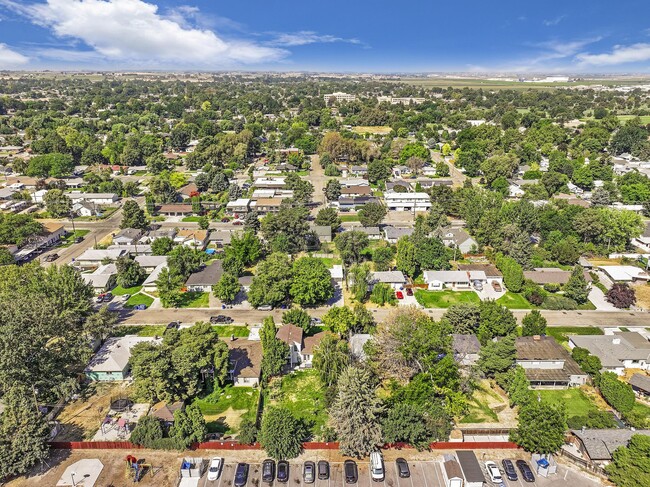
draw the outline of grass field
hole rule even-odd
[[[200,218],[199,216],[189,216],[182,218],[181,222],[198,222]]]
[[[476,293],[472,291],[451,291],[447,290],[441,291],[428,291],[419,289],[415,291],[415,297],[418,303],[427,308],[447,308],[453,304],[466,303],[480,304],[480,299]]]
[[[328,418],[324,397],[325,389],[322,385],[316,370],[312,369],[292,373],[275,380],[270,386],[269,396],[271,405],[277,405],[289,409],[296,417],[304,420],[310,425],[312,433],[317,437],[321,432],[323,427],[327,424]]]
[[[118,286],[111,290],[111,291],[113,295],[119,296],[127,294],[134,295],[140,292],[142,288],[142,286],[136,286],[128,288],[124,288],[120,286]]]
[[[113,336],[118,336],[135,335],[145,337],[162,336],[166,328],[166,325],[129,325],[127,326],[123,326],[115,327],[113,332]]]
[[[639,284],[631,286],[634,289],[637,300],[637,306],[639,306],[646,309],[650,309],[650,285],[646,284]]]
[[[342,222],[354,222],[359,221],[359,219],[357,215],[340,215],[340,218]]]
[[[320,258],[319,258],[325,265],[328,269],[330,269],[335,265],[341,265],[343,261],[339,258],[328,258],[322,257]]]
[[[602,329],[595,327],[557,327],[547,327],[546,331],[547,335],[553,336],[559,343],[564,344],[568,343],[568,335],[604,335]]]
[[[497,303],[510,309],[531,309],[535,307],[530,303],[520,294],[514,293],[507,291],[503,296],[497,299]]]
[[[179,307],[186,308],[205,308],[209,307],[209,293],[205,292],[187,292],[182,294],[182,301]]]
[[[544,390],[534,391],[533,395],[539,394],[543,401],[552,404],[558,404],[563,402],[566,405],[567,417],[581,416],[585,416],[591,411],[597,411],[598,407],[583,391],[577,388],[563,390]]]
[[[359,126],[355,127],[352,127],[352,132],[362,135],[368,133],[382,135],[387,135],[392,131],[391,127],[385,126]]]
[[[74,244],[74,240],[79,237],[85,237],[91,230],[76,230],[75,232],[69,233],[66,237],[61,240],[59,247],[64,247],[62,248],[68,247]]]
[[[225,340],[228,339],[228,341],[233,334],[236,337],[249,337],[250,329],[246,326],[220,325],[213,325],[213,328],[217,333],[219,337]]]
[[[209,432],[218,432],[232,434],[238,432],[242,419],[247,419],[254,420],[259,396],[259,389],[244,387],[235,387],[228,385],[223,390],[213,392],[207,396],[195,399],[193,403],[197,405],[205,418],[207,427]]]
[[[140,293],[139,293],[130,297],[128,301],[123,305],[126,307],[133,307],[140,304],[143,304],[147,306],[147,308],[150,307],[154,300],[150,296]]]

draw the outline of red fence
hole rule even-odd
[[[52,449],[102,449],[125,450],[140,449],[143,447],[127,442],[94,441],[68,442],[58,442],[55,441],[48,443]],[[464,450],[475,449],[479,450],[494,449],[515,449],[519,448],[516,443],[508,442],[438,442],[430,444],[430,448],[434,450],[452,450],[459,449]],[[192,445],[192,449],[199,450],[261,450],[260,444],[246,445],[231,441],[211,441]],[[339,446],[338,442],[307,442],[302,444],[305,450],[338,450]],[[400,443],[395,444],[385,445],[385,449],[411,449],[411,445]]]

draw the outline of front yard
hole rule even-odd
[[[288,408],[295,417],[302,419],[309,425],[312,433],[316,436],[320,436],[328,421],[328,416],[325,404],[325,390],[315,369],[310,369],[294,372],[282,377],[274,379],[269,385],[269,404]]]
[[[220,339],[225,340],[229,340],[231,336],[245,338],[249,336],[250,330],[247,326],[221,325],[214,325],[213,328],[217,333]]]
[[[536,307],[530,303],[520,294],[507,291],[504,295],[498,298],[496,302],[509,309],[531,309]]]
[[[147,295],[142,293],[138,293],[131,296],[128,301],[124,305],[125,308],[131,308],[137,305],[144,304],[147,308],[150,307],[154,300],[154,299]]]
[[[453,291],[449,290],[437,291],[429,291],[421,289],[417,289],[414,294],[416,299],[419,304],[426,308],[447,308],[454,304],[469,303],[480,304],[480,299],[476,293],[472,291]]]
[[[557,342],[565,346],[568,346],[568,335],[602,335],[604,334],[601,328],[595,327],[579,327],[561,326],[563,327],[555,326],[548,326],[545,333],[555,338]]]
[[[166,325],[127,325],[123,326],[118,326],[113,329],[112,334],[114,336],[118,336],[120,337],[128,335],[136,335],[142,337],[147,337],[162,336],[166,329]]]
[[[201,411],[206,421],[209,432],[217,432],[227,434],[236,434],[239,430],[240,423],[245,419],[255,420],[259,396],[259,389],[246,387],[236,387],[229,385],[222,390],[214,391],[210,394],[202,398],[196,398],[193,403],[197,405]]]
[[[209,293],[205,292],[189,292],[189,291],[182,294],[182,300],[180,308],[209,308]]]
[[[63,248],[69,247],[74,244],[75,239],[80,237],[82,238],[86,236],[91,230],[76,230],[76,231],[69,233],[63,238],[61,240],[59,246]]]
[[[116,296],[119,296],[127,294],[134,295],[140,292],[142,288],[142,286],[135,286],[128,288],[124,288],[120,286],[116,286],[115,288],[111,290],[112,294]]]

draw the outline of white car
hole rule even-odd
[[[485,467],[490,478],[490,481],[496,484],[503,484],[503,480],[499,469],[496,463],[492,461],[485,461]]]
[[[223,464],[223,459],[219,457],[214,457],[211,462],[209,468],[207,477],[208,481],[213,481],[217,480],[221,472]]]

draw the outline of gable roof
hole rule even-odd
[[[316,334],[312,336],[304,338],[304,345],[302,349],[301,353],[308,355],[313,355],[315,350],[319,345],[321,341],[329,332],[325,331]]]
[[[279,328],[276,334],[276,338],[288,344],[299,343],[302,347],[303,339],[303,329],[299,327],[292,324],[286,324]]]
[[[632,436],[636,434],[650,436],[650,430],[640,430],[634,431],[627,429],[586,429],[582,430],[572,430],[573,434],[580,439],[585,448],[587,454],[591,460],[612,460],[612,454],[618,447],[627,446]]]
[[[459,270],[466,271],[480,271],[484,272],[487,278],[498,278],[502,277],[502,273],[492,264],[458,264]]]
[[[558,268],[537,268],[532,271],[524,271],[524,277],[532,281],[537,284],[543,285],[544,284],[559,284],[563,285],[566,284],[571,276],[572,272],[563,270]],[[585,279],[588,283],[592,281],[591,275],[587,271],[583,271]]]
[[[629,384],[636,388],[646,392],[650,392],[650,377],[646,375],[643,375],[639,373],[634,373],[629,381]]]
[[[479,340],[475,335],[467,334],[452,334],[452,348],[455,354],[465,355],[470,354],[478,354],[480,350],[481,346]]]
[[[624,333],[616,333],[613,335],[572,335],[568,337],[576,346],[588,349],[590,353],[599,357],[604,367],[623,367],[623,360],[647,360],[650,356],[650,342],[634,331]]]
[[[109,338],[95,355],[91,359],[85,370],[87,372],[121,372],[125,370],[131,357],[131,351],[132,347],[139,343],[149,342],[154,343],[158,343],[162,340],[154,337],[141,337],[133,335],[127,335],[123,337],[113,337]]]
[[[215,285],[220,279],[223,273],[222,262],[223,261],[218,260],[198,271],[191,274],[186,282],[186,286],[208,286]]]
[[[181,401],[170,403],[162,402],[162,401],[153,405],[149,414],[150,415],[167,422],[174,422],[174,413],[175,411],[184,409],[184,403]]]
[[[398,239],[403,236],[409,236],[413,234],[414,230],[413,228],[405,227],[400,227],[386,226],[384,228],[384,232],[387,239]]]
[[[261,374],[262,350],[262,346],[260,341],[254,341],[242,339],[227,342],[230,349],[229,357],[231,366],[231,370],[234,377],[249,378],[259,378]]]
[[[372,276],[371,281],[375,283],[403,284],[407,282],[402,271],[379,271],[377,272],[372,272]]]

